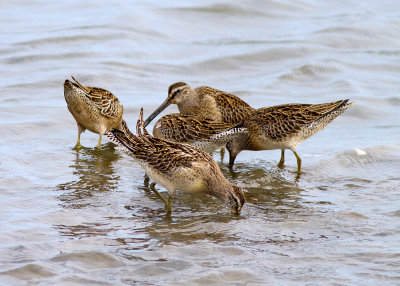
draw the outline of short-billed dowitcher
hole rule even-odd
[[[178,82],[171,85],[168,90],[168,97],[145,121],[145,127],[162,111],[171,104],[177,104],[180,113],[185,114],[200,115],[217,122],[234,123],[238,123],[248,117],[254,110],[254,109],[241,99],[231,94],[220,90],[205,86],[198,87],[193,89],[187,84],[183,82]]]
[[[236,157],[242,150],[254,150],[252,151],[264,150],[281,149],[281,158],[278,165],[282,169],[284,162],[284,149],[291,149],[297,160],[297,171],[298,177],[301,173],[301,159],[296,151],[296,147],[302,142],[317,132],[321,130],[334,119],[341,114],[348,108],[354,105],[354,103],[349,103],[347,99],[335,102],[322,104],[286,104],[258,109],[245,120],[243,125],[248,129],[248,133],[237,136],[227,144],[227,148],[230,154],[229,166],[232,167]]]
[[[168,114],[159,119],[154,126],[153,130],[153,134],[155,137],[173,140],[182,143],[187,143],[208,153],[211,153],[218,148],[222,147],[233,138],[238,135],[247,132],[247,129],[238,124],[219,123],[205,117],[185,114]]]
[[[121,124],[121,130],[113,129],[107,134],[111,141],[117,144],[118,148],[125,152],[138,161],[138,162],[144,169],[146,173],[153,181],[167,189],[169,193],[168,201],[154,188],[155,184],[151,183],[151,189],[162,199],[166,206],[167,212],[171,213],[171,204],[170,199],[176,190],[191,193],[196,193],[200,192],[214,196],[229,204],[235,213],[239,214],[245,200],[242,189],[231,183],[225,178],[216,162],[209,154],[190,145],[151,136],[145,129],[143,121],[143,109],[141,109],[139,118],[136,128],[136,135],[131,133],[124,120]]]
[[[122,122],[123,107],[117,98],[110,92],[104,89],[95,87],[88,87],[81,84],[73,77],[71,78],[76,82],[74,83],[67,79],[64,83],[64,95],[69,110],[76,121],[78,128],[78,138],[75,148],[81,148],[80,136],[86,129],[99,134],[99,138],[97,148],[100,149],[101,139],[102,135],[112,128],[118,128]]]

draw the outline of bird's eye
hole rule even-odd
[[[173,98],[180,93],[181,90],[179,89],[177,90],[176,90],[171,94],[170,98],[172,99]]]

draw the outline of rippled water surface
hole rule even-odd
[[[184,1],[42,1],[0,1],[0,125],[2,133],[0,141],[0,285],[293,285],[392,285],[400,283],[400,96],[400,4],[394,1]],[[322,131],[300,145],[298,151],[303,160],[303,176],[295,181],[296,160],[288,151],[286,169],[277,169],[280,151],[242,152],[238,157],[234,172],[229,172],[226,155],[220,167],[229,180],[244,188],[247,201],[240,216],[233,216],[221,202],[211,197],[178,193],[174,197],[172,218],[166,217],[162,202],[144,185],[144,170],[129,157],[118,152],[105,137],[100,151],[93,148],[97,143],[98,136],[87,131],[80,139],[85,148],[78,152],[72,149],[76,141],[77,128],[63,98],[63,81],[73,74],[84,84],[106,88],[119,97],[125,107],[125,119],[133,126],[143,105],[146,117],[167,95],[167,88],[173,82],[184,81],[194,86],[207,85],[234,93],[256,108],[289,102],[318,103],[348,98],[357,103]],[[178,111],[171,105],[163,114]],[[220,153],[214,153],[215,159],[220,163]]]

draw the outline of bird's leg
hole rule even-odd
[[[166,210],[167,210],[167,214],[170,214],[172,211],[171,201],[171,197],[169,195],[168,199],[167,199],[158,192],[155,187],[156,184],[154,182],[150,184],[150,189],[164,202]]]
[[[283,168],[285,159],[285,154],[284,156],[285,150],[283,149],[281,149],[281,157],[279,162],[278,165],[279,168]]]
[[[225,153],[225,148],[223,148],[225,147],[221,148],[220,153],[221,158],[221,162],[223,162],[224,157]]]
[[[144,186],[147,188],[149,185],[150,178],[146,175],[148,174],[145,174],[144,177]]]
[[[297,160],[297,177],[300,177],[301,171],[301,159],[300,157],[295,150],[292,150]]]
[[[99,134],[99,138],[97,146],[97,149],[101,150],[100,149],[101,142],[102,136],[102,134]]]
[[[233,154],[233,152],[230,152],[229,163],[229,167],[232,171],[233,167],[236,157],[237,154]]]
[[[168,198],[168,205],[166,207],[167,211],[167,215],[170,215],[172,212],[171,196],[172,195],[169,195]]]
[[[77,122],[78,131],[78,135],[77,142],[74,148],[72,149],[77,149],[75,150],[82,148],[82,145],[80,143],[80,137],[81,133],[85,131],[87,129],[81,125],[81,124]]]
[[[74,149],[78,149],[82,148],[82,145],[80,143],[80,136],[82,132],[79,132],[78,130],[78,137],[77,142],[74,148]]]

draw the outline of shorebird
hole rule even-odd
[[[177,141],[177,142],[190,144],[199,149],[203,150],[208,153],[212,153],[216,149],[223,147],[233,138],[238,135],[247,132],[246,128],[241,127],[241,124],[232,124],[215,122],[214,120],[208,119],[202,116],[197,116],[193,115],[174,113],[176,114],[169,114],[164,116],[155,123],[153,130],[153,136],[166,139]]]
[[[190,145],[151,136],[145,129],[143,121],[143,109],[141,109],[139,119],[136,126],[136,135],[130,132],[125,121],[121,122],[121,129],[113,129],[107,134],[111,141],[117,144],[118,148],[134,158],[144,169],[147,175],[154,181],[151,185],[151,190],[164,201],[168,213],[171,213],[172,209],[171,204],[171,196],[178,190],[190,193],[203,193],[211,195],[230,205],[233,212],[239,214],[245,200],[242,189],[231,183],[225,178],[216,162],[209,154]],[[159,184],[168,190],[169,194],[168,199],[165,199],[155,188],[155,183]]]
[[[250,115],[254,110],[252,107],[242,100],[234,95],[220,90],[205,86],[198,87],[193,89],[187,84],[183,82],[178,82],[171,85],[168,90],[168,97],[145,121],[145,127],[162,111],[171,104],[177,104],[180,113],[183,114],[200,115],[217,122],[232,123],[239,123]]]
[[[232,167],[236,157],[242,150],[254,150],[252,151],[281,149],[281,158],[279,162],[278,167],[282,168],[285,160],[284,153],[285,149],[290,149],[294,154],[297,160],[297,176],[301,175],[301,159],[296,151],[296,147],[305,140],[317,132],[321,130],[329,123],[347,109],[356,103],[350,102],[346,99],[331,103],[317,104],[287,104],[263,108],[257,110],[246,119],[242,125],[248,129],[248,134],[242,134],[232,139],[227,145],[227,149],[230,153],[229,166]]]
[[[64,96],[69,110],[76,121],[78,129],[78,138],[75,148],[81,148],[80,140],[80,136],[86,129],[99,134],[99,138],[97,148],[100,149],[102,135],[112,128],[118,128],[122,121],[123,107],[118,98],[108,91],[104,89],[95,87],[88,87],[81,84],[73,77],[72,78],[74,82],[72,82],[67,79],[64,83]]]

